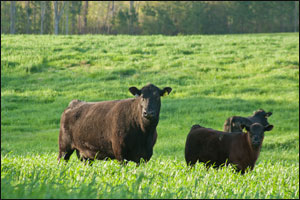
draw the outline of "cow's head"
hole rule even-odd
[[[262,124],[264,126],[269,125],[268,120],[267,122],[267,118],[271,116],[272,114],[272,112],[266,112],[262,109],[258,109],[260,110],[255,111],[253,114],[252,118],[253,122],[257,122]]]
[[[241,125],[241,129],[246,128],[247,132],[249,135],[251,142],[252,146],[256,149],[261,146],[262,143],[264,138],[264,132],[267,131],[271,131],[273,129],[273,125],[268,125],[264,126],[259,123],[254,123],[250,126],[246,125]]]
[[[242,125],[247,126],[249,126],[253,123],[247,118],[238,116],[235,116],[231,117],[231,122],[232,126],[230,132],[238,132],[242,131],[241,127]]]
[[[134,96],[139,99],[139,103],[141,110],[140,110],[142,117],[148,120],[157,120],[159,117],[159,115],[161,103],[160,97],[163,96],[168,95],[172,90],[172,88],[168,87],[166,87],[162,90],[152,84],[148,84],[145,86],[140,90],[135,87],[130,87],[129,90]]]

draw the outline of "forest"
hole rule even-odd
[[[76,34],[117,34],[140,35],[151,35],[155,34],[170,35],[213,34],[254,33],[295,32],[299,31],[299,1],[1,1],[1,34],[61,34],[65,35]]]

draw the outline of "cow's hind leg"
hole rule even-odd
[[[59,138],[59,154],[57,160],[58,158],[58,164],[63,156],[64,160],[68,161],[70,158],[75,149],[73,148],[72,147],[72,141],[70,136],[70,132],[66,129],[64,125],[64,121],[62,121],[60,129]],[[64,116],[63,119],[61,120],[64,120]]]
[[[71,142],[67,140],[63,140],[60,136],[59,143],[59,154],[57,160],[58,158],[58,162],[59,164],[62,157],[63,157],[64,160],[67,161],[71,158],[70,157],[74,151],[75,149],[74,150],[71,146]]]
[[[59,163],[61,158],[62,156],[64,160],[67,161],[71,158],[70,157],[74,151],[74,149],[70,149],[65,151],[61,150],[59,151],[58,162]]]
[[[194,166],[198,160],[198,157],[196,156],[189,156],[191,155],[188,156],[187,154],[185,159],[186,159],[187,166],[191,167],[195,167]]]
[[[190,166],[188,167],[193,168],[195,165],[197,161],[198,160],[193,160],[189,162],[187,162],[187,166]]]
[[[93,163],[94,159],[87,158],[80,154],[80,152],[77,148],[76,150],[76,154],[78,158],[81,162],[84,162],[84,164],[87,164],[91,166]]]
[[[84,161],[83,157],[80,155],[80,152],[77,148],[76,150],[76,154],[78,158],[80,161]]]

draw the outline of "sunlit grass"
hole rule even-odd
[[[272,164],[266,161],[258,164],[252,172],[242,175],[233,172],[233,167],[223,168],[217,170],[212,168],[207,170],[203,164],[200,164],[191,169],[187,167],[185,162],[181,160],[173,159],[166,160],[161,158],[153,159],[146,164],[142,164],[138,167],[132,162],[125,166],[121,165],[116,161],[96,161],[90,166],[79,163],[75,158],[66,164],[57,165],[57,162],[52,158],[56,156],[52,154],[43,155],[17,156],[4,156],[1,161],[1,182],[2,198],[61,198],[65,197],[72,198],[182,198],[295,198],[299,195],[299,187],[297,187],[299,176],[299,172],[297,168],[297,164],[288,164],[284,162],[279,162]],[[57,191],[52,193],[48,191]]]

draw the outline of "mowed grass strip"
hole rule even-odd
[[[1,35],[1,198],[299,198],[299,33],[282,33],[278,34],[265,34],[170,36],[105,36],[97,35],[71,36]],[[59,124],[61,114],[71,100],[98,101],[131,98],[128,88],[132,86],[141,87],[150,82],[162,88],[168,86],[174,88],[170,95],[162,98],[162,104],[158,128],[158,137],[153,156],[149,163],[136,167],[132,162],[127,166],[122,166],[113,161],[95,161],[92,166],[85,166],[73,155],[69,164],[57,165]],[[242,176],[232,172],[231,167],[219,170],[209,169],[200,164],[193,169],[187,169],[184,159],[184,148],[186,136],[193,124],[198,124],[222,131],[225,118],[235,115],[248,116],[260,108],[274,113],[268,120],[275,128],[270,132],[266,132],[263,146],[254,171]]]

